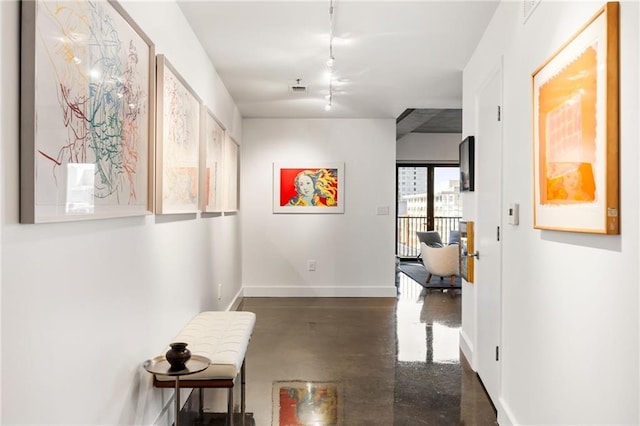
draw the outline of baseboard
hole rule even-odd
[[[473,344],[469,338],[462,329],[460,332],[460,348],[467,361],[473,370],[474,371],[478,371],[475,364],[474,353],[474,348]]]
[[[175,419],[175,417],[172,410],[175,410],[173,400],[173,398],[170,398],[162,409],[158,416],[153,423],[153,426],[171,426]]]
[[[243,286],[243,293],[244,297],[397,297],[397,290],[395,286],[379,287],[345,286],[336,287],[334,286],[316,286],[312,287],[308,286]]]
[[[518,424],[515,419],[514,415],[508,407],[504,399],[500,397],[498,400],[498,405],[496,406],[497,412],[497,421],[500,426],[513,426]]]
[[[153,423],[154,426],[172,426],[175,422],[175,391],[173,390],[158,389],[164,392],[171,393],[166,402],[158,416]],[[184,407],[193,390],[194,389],[182,388],[180,392],[180,402],[181,410],[183,406]]]
[[[236,311],[238,308],[243,299],[244,292],[242,288],[236,293],[236,294],[233,299],[229,306],[227,307],[226,311]]]

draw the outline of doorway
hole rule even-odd
[[[476,145],[478,178],[477,199],[476,249],[479,253],[475,268],[475,278],[477,317],[476,356],[478,373],[491,399],[497,402],[501,392],[501,355],[500,351],[501,337],[501,237],[502,168],[502,130],[501,103],[502,71],[500,66],[487,80],[478,93],[476,98],[478,115]]]
[[[462,212],[460,189],[459,169],[458,164],[430,164],[398,164],[396,168],[397,195],[396,206],[396,255],[401,259],[417,258],[420,250],[416,232],[435,230],[439,232],[444,244],[449,244],[452,231],[457,231]]]

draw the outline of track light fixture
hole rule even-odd
[[[335,60],[335,57],[331,56],[330,57],[327,61],[327,66],[330,68],[332,68],[334,64]]]
[[[333,0],[330,0],[329,11],[329,57],[327,61],[327,65],[329,69],[329,93],[327,99],[327,103],[325,106],[325,111],[330,111],[332,107],[333,93],[333,69],[335,62],[335,58],[333,54],[334,12]]]
[[[330,81],[329,90],[329,94],[327,98],[327,103],[325,106],[325,111],[330,111],[332,107],[332,84]]]

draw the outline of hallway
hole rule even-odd
[[[358,425],[402,426],[425,425],[495,425],[495,413],[475,373],[471,371],[458,348],[461,297],[448,292],[432,291],[428,294],[412,280],[400,273],[398,298],[245,298],[239,309],[257,313],[257,322],[247,356],[247,409],[258,426],[310,424],[319,426],[333,424],[330,419],[337,419],[339,425],[351,426]],[[224,412],[224,391],[207,390],[205,394],[205,411]],[[290,406],[296,399],[299,417],[307,416],[305,423],[291,423],[292,410]],[[219,423],[206,414],[203,423],[213,425]],[[240,398],[238,386],[234,398],[238,406]],[[208,392],[216,392],[216,404],[212,403],[213,394]],[[307,388],[309,381],[317,387]]]

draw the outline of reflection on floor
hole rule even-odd
[[[460,311],[461,297],[458,291],[427,291],[403,274],[399,274],[398,298],[245,298],[239,309],[256,312],[257,321],[246,359],[247,375],[247,411],[251,413],[247,424],[267,426],[379,425],[383,426],[444,425],[496,425],[496,414],[476,374],[471,370],[459,351]],[[224,412],[226,401],[224,390],[205,390],[205,412]],[[209,413],[199,424],[225,424],[221,417]],[[197,407],[197,390],[189,402],[188,407]],[[235,402],[241,399],[236,391]]]

